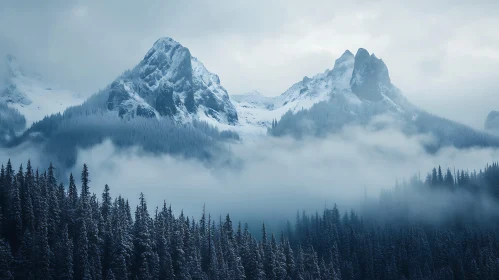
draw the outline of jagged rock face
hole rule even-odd
[[[370,55],[367,50],[360,48],[355,56],[354,69],[350,83],[352,91],[360,98],[371,101],[378,101],[383,99],[383,93],[388,88],[392,87],[387,67],[382,60],[377,58],[374,54]]]
[[[485,122],[485,129],[489,130],[498,131],[499,131],[499,111],[491,111],[488,115]]]
[[[190,51],[177,42],[170,38],[160,38],[153,46],[138,65],[132,70],[125,73],[109,86],[108,109],[118,111],[119,116],[168,117],[181,121],[189,120],[195,118],[213,120],[219,123],[234,124],[238,121],[237,112],[230,100],[226,90],[222,87],[218,76],[208,71],[201,62],[191,55]]]

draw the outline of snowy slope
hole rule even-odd
[[[80,104],[85,100],[79,96],[69,91],[57,88],[44,82],[39,75],[25,71],[19,64],[16,58],[11,55],[7,55],[5,60],[8,70],[7,84],[5,88],[0,90],[0,102],[6,102],[9,107],[17,109],[26,119],[26,126],[28,127],[33,123],[40,120],[49,115],[64,111],[68,107]]]

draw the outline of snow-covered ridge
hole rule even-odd
[[[11,55],[7,55],[4,60],[8,70],[8,75],[6,78],[6,84],[5,88],[0,89],[0,102],[5,102],[10,107],[16,109],[25,117],[27,128],[33,123],[39,121],[45,117],[53,114],[63,112],[66,108],[80,104],[85,100],[79,95],[67,90],[61,89],[44,81],[40,75],[24,69],[15,57]]]

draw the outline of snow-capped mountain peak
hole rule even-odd
[[[197,119],[203,120],[213,124],[236,124],[238,119],[236,110],[230,101],[227,91],[221,86],[219,76],[208,71],[204,65],[196,58],[192,56],[189,50],[173,39],[166,37],[157,40],[146,54],[141,62],[133,69],[126,72],[111,84],[105,93],[109,93],[108,101],[108,109],[118,111],[120,116],[136,116],[153,117],[157,116],[164,117],[169,117],[181,122]],[[127,89],[122,85],[128,85]]]
[[[177,42],[170,38],[159,38],[147,53],[144,58],[139,64],[136,69],[141,78],[146,82],[145,84],[152,90],[157,89],[160,85],[166,81],[176,81],[182,78],[190,80],[192,76],[191,55],[189,50],[183,47]]]
[[[339,58],[335,60],[334,68],[350,67],[350,64],[354,61],[354,57],[355,57],[351,51],[349,50],[345,50],[345,51]]]

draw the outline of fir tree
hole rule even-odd
[[[7,243],[0,239],[0,279],[11,280],[9,279],[14,279],[14,275],[12,269],[12,265],[13,259],[10,246]]]

